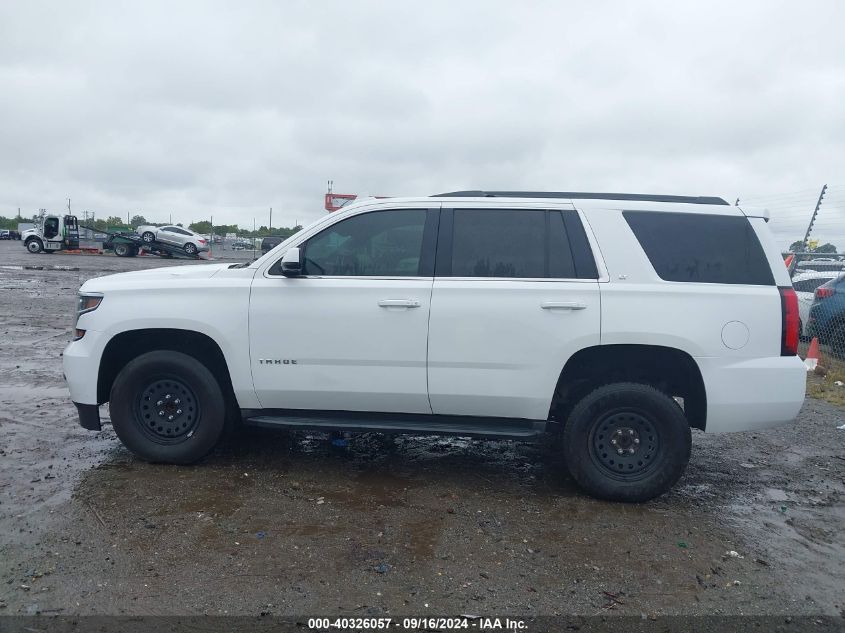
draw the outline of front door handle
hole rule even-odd
[[[561,310],[582,310],[587,308],[586,304],[578,302],[545,302],[541,304],[541,309],[552,310],[558,309]]]
[[[387,300],[381,300],[377,303],[380,307],[389,308],[417,308],[421,306],[420,301],[404,299],[389,299]]]

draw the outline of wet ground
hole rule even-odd
[[[323,614],[368,615],[521,614],[840,614],[845,608],[845,446],[845,410],[808,398],[796,425],[764,432],[709,436],[696,432],[690,469],[671,493],[644,505],[607,504],[581,495],[564,472],[553,448],[539,445],[417,437],[356,436],[345,449],[334,447],[321,435],[251,432],[220,448],[200,465],[181,467],[144,464],[124,450],[107,424],[99,434],[80,429],[62,379],[60,355],[70,336],[77,287],[87,278],[119,271],[178,263],[151,258],[121,259],[111,256],[29,255],[17,241],[0,245],[0,614]]]

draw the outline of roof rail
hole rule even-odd
[[[643,194],[617,193],[567,192],[506,191],[493,191],[467,190],[436,194],[430,197],[495,197],[518,198],[552,198],[611,200],[647,202],[663,202],[720,205],[730,205],[722,197],[696,196],[661,195]]]

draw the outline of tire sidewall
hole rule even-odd
[[[43,247],[41,241],[36,238],[32,238],[26,242],[25,245],[27,249],[30,253],[36,254],[42,251]],[[37,245],[37,250],[33,250],[32,244]]]
[[[115,255],[120,257],[124,257],[128,256],[129,252],[129,246],[122,244],[118,244],[114,246]]]
[[[180,352],[162,350],[145,353],[129,362],[118,375],[112,387],[110,398],[110,414],[115,431],[121,441],[137,456],[147,461],[186,464],[199,460],[212,450],[223,434],[226,412],[226,403],[221,389],[213,374],[196,359]],[[146,435],[136,415],[136,404],[142,390],[152,381],[162,377],[173,377],[185,382],[193,392],[199,404],[200,413],[193,433],[178,444],[158,444]]]
[[[187,254],[192,255],[196,254],[197,250],[196,246],[189,242],[185,244],[184,249]]]
[[[152,243],[155,239],[155,237],[153,233],[149,232],[145,232],[142,236],[142,241],[143,241],[148,244]]]
[[[564,449],[567,465],[574,479],[592,495],[609,500],[636,502],[646,501],[662,494],[674,485],[683,473],[689,460],[691,448],[691,431],[683,411],[672,398],[652,387],[635,383],[618,383],[598,388],[587,396],[576,405],[564,429]],[[590,447],[594,427],[608,410],[634,408],[646,413],[659,436],[659,446],[655,466],[640,478],[627,481],[613,477],[594,461]]]

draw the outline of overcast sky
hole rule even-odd
[[[8,0],[0,4],[0,215],[31,214],[41,206],[57,212],[71,196],[76,213],[89,209],[100,216],[142,213],[152,221],[189,221],[214,216],[215,223],[266,224],[269,206],[274,208],[274,225],[309,221],[321,216],[326,180],[332,178],[337,192],[419,196],[462,188],[591,190],[720,195],[730,199],[778,194],[790,215],[810,206],[821,183],[841,184],[845,204],[845,2],[756,2],[318,2],[45,2]]]

